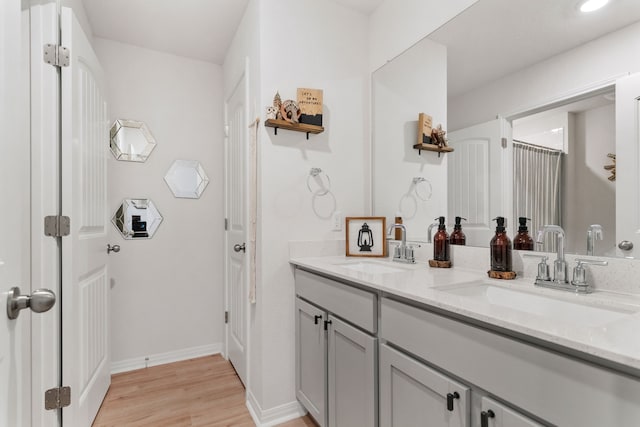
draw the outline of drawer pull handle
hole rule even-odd
[[[488,427],[489,425],[489,418],[495,418],[495,413],[491,410],[489,408],[489,410],[481,412],[481,427]]]
[[[324,330],[327,331],[328,329],[328,325],[333,323],[332,322],[331,320],[325,320],[324,323]]]
[[[315,315],[314,318],[314,324],[317,325],[319,320],[322,319],[322,315]]]
[[[453,411],[454,409],[454,399],[459,399],[460,397],[459,393],[457,392],[452,392],[454,393],[449,393],[446,395],[447,401],[447,410],[449,411]]]

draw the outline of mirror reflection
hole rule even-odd
[[[164,177],[165,181],[173,193],[176,198],[199,198],[208,184],[209,180],[202,166],[198,161],[188,160],[176,160],[172,165]]]
[[[468,245],[487,247],[495,228],[491,218],[507,216],[508,233],[512,238],[517,234],[519,216],[530,218],[529,233],[534,237],[542,223],[556,222],[566,230],[568,253],[587,254],[587,233],[591,225],[601,225],[603,240],[595,241],[594,255],[631,255],[615,249],[622,236],[621,225],[616,223],[616,187],[623,183],[609,180],[610,153],[620,155],[616,143],[616,110],[614,103],[616,80],[630,73],[640,71],[640,61],[627,53],[637,50],[640,37],[640,2],[625,0],[610,3],[599,15],[581,16],[571,0],[512,1],[480,0],[473,6],[378,70],[372,75],[373,105],[373,213],[391,218],[401,213],[410,239],[425,240],[427,227],[438,215],[446,215],[450,227],[456,215],[470,219],[463,225]],[[419,155],[410,148],[417,133],[417,116],[420,111],[432,115],[434,124],[442,122],[454,152],[442,157]],[[433,198],[428,202],[417,202],[412,205],[414,216],[399,201],[407,191],[406,175],[422,175],[433,182]],[[542,151],[550,158],[561,159],[558,167],[522,161],[522,152]],[[536,180],[548,184],[547,189],[531,189]],[[442,100],[439,90],[443,85],[448,89]],[[493,25],[498,15],[501,25]]]
[[[112,222],[123,238],[128,240],[137,239],[149,239],[154,235],[163,219],[153,202],[149,199],[124,199],[112,218]]]
[[[110,131],[110,148],[112,153],[117,160],[139,162],[145,162],[155,147],[156,141],[145,124],[139,121],[118,119],[113,124]]]

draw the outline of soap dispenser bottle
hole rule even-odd
[[[450,261],[450,242],[448,233],[446,232],[445,217],[441,215],[439,218],[435,218],[439,221],[438,230],[435,234],[433,239],[434,259],[436,261]]]
[[[534,242],[528,232],[527,221],[530,218],[523,217],[519,217],[519,226],[518,233],[513,241],[513,248],[517,250],[534,250]]]
[[[463,218],[456,215],[455,220],[454,230],[450,236],[450,245],[466,245],[466,237],[462,229],[461,224],[461,220],[466,220],[466,218]]]
[[[505,222],[505,217],[498,217],[493,219],[497,221],[497,225],[495,235],[491,240],[490,245],[491,269],[492,271],[505,272],[512,272],[512,249],[511,242],[506,233],[504,224]]]

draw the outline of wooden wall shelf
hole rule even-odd
[[[421,155],[421,151],[424,150],[429,151],[438,152],[438,156],[439,158],[441,153],[447,153],[452,152],[455,150],[453,148],[449,147],[445,147],[441,148],[434,144],[416,144],[412,147],[419,150],[419,155]]]
[[[277,135],[278,128],[300,132],[306,133],[308,140],[309,138],[309,134],[318,134],[324,132],[324,127],[314,125],[298,123],[291,123],[285,120],[267,119],[265,122],[265,127],[270,127],[274,128],[274,134]]]

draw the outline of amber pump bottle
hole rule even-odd
[[[498,217],[493,219],[498,222],[497,224],[495,236],[491,239],[490,246],[491,268],[492,271],[504,272],[508,272],[512,271],[512,249],[511,242],[506,233],[504,225],[505,221],[504,217]]]
[[[450,242],[448,233],[446,232],[445,217],[441,215],[439,218],[435,218],[439,221],[438,229],[433,238],[434,260],[439,261],[450,261]]]
[[[519,225],[518,234],[514,237],[513,244],[513,248],[517,250],[534,250],[534,242],[528,232],[527,221],[530,218],[523,217],[519,217]]]
[[[467,219],[462,217],[456,216],[455,219],[454,230],[450,236],[450,245],[466,245],[466,236],[462,230],[461,221]]]

